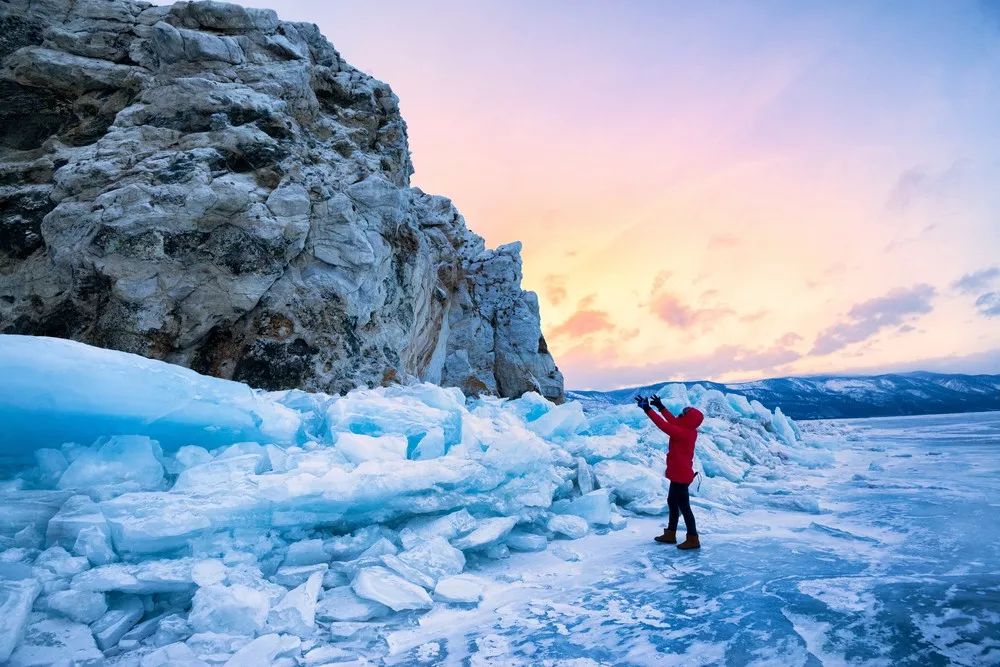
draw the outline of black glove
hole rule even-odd
[[[665,407],[661,399],[658,395],[654,394],[649,400],[649,404],[656,408],[664,411]]]
[[[644,411],[649,409],[649,399],[638,394],[635,398],[637,405]]]

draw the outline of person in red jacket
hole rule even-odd
[[[687,533],[686,538],[677,548],[684,550],[701,548],[689,497],[689,486],[697,474],[693,469],[693,461],[697,430],[704,420],[704,414],[696,408],[686,406],[680,415],[674,416],[664,405],[660,397],[654,394],[650,399],[637,395],[636,400],[639,406],[658,428],[669,436],[665,475],[670,481],[668,495],[669,523],[663,534],[653,539],[664,544],[677,544],[676,533],[679,517],[683,515]]]

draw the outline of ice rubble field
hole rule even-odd
[[[546,550],[570,562],[579,557],[565,546],[586,536],[625,529],[631,517],[664,514],[666,483],[662,475],[666,438],[632,405],[586,413],[578,402],[555,405],[532,393],[516,400],[466,399],[460,391],[427,384],[354,391],[342,397],[300,392],[260,392],[172,365],[56,339],[0,335],[0,419],[4,470],[0,493],[0,660],[13,665],[85,664],[188,665],[270,665],[323,664],[386,651],[383,633],[413,626],[431,608],[474,608],[490,584],[491,563],[503,558],[514,571],[524,553]],[[659,392],[671,410],[694,404],[707,414],[697,448],[696,505],[739,510],[758,502],[805,512],[817,511],[815,497],[782,491],[785,465],[822,466],[833,460],[829,448],[804,442],[799,427],[780,413],[732,395],[669,384]]]

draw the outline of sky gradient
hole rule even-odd
[[[742,380],[777,375],[924,369],[1000,373],[1000,4],[985,2],[651,2],[311,2],[287,0],[277,7],[282,18],[315,22],[350,63],[392,85],[407,123],[415,171],[413,185],[451,198],[488,245],[523,241],[524,286],[539,293],[544,333],[569,388],[607,388],[672,379]]]

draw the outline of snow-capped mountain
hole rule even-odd
[[[682,383],[689,387],[697,385],[743,396],[770,406],[780,405],[785,414],[795,419],[848,418],[969,412],[1000,410],[1000,375],[941,374],[922,372],[868,376],[826,376],[774,378],[751,382],[726,384],[705,381]],[[649,393],[661,387],[664,383],[607,391],[569,391],[569,398],[589,402],[616,404],[630,401],[638,393]]]

